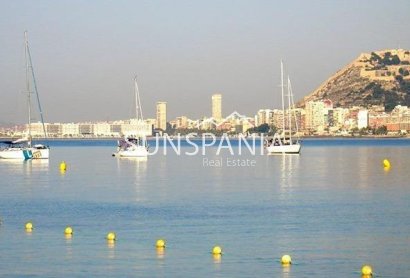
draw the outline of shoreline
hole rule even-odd
[[[301,136],[299,140],[314,139],[347,139],[345,140],[357,139],[410,139],[410,135],[404,136],[382,135],[375,135],[353,136],[340,136],[318,135],[313,136]],[[85,141],[89,141],[110,140],[115,141],[120,139],[123,137],[72,137],[68,138],[64,137],[53,137],[45,138],[41,137],[33,138],[33,141],[81,141],[81,140]],[[11,141],[19,139],[20,137],[0,137],[0,141]],[[202,140],[202,137],[198,136],[193,138],[192,137],[188,138],[193,141],[196,140]],[[147,137],[147,141],[155,140],[156,136],[150,136],[152,137]],[[230,140],[238,140],[238,137],[231,136],[233,137],[228,136]],[[181,139],[186,139],[185,135],[181,135]],[[245,137],[245,139],[251,139],[254,137],[248,136],[250,137]],[[175,136],[169,136],[170,139],[175,139]],[[221,136],[215,136],[216,139],[221,139]],[[255,137],[255,139],[260,139],[260,137]],[[206,138],[204,139],[211,139],[212,137]],[[163,137],[159,137],[160,139]]]

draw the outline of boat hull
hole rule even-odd
[[[33,158],[33,154],[31,149],[29,148],[7,148],[0,151],[0,159],[9,159],[24,160],[31,159]]]
[[[138,147],[130,149],[131,148],[124,150],[120,150],[114,154],[115,156],[122,157],[146,157],[148,156],[148,152],[146,148],[142,146],[138,146]]]
[[[0,150],[0,159],[14,159],[18,160],[37,159],[49,159],[49,148],[47,147],[43,147],[43,146],[38,148],[34,147],[10,147]]]
[[[291,145],[272,145],[267,147],[267,150],[269,154],[299,154],[301,149],[301,145],[299,144],[293,144]]]
[[[49,159],[49,148],[40,148],[42,149],[35,148],[31,148],[32,155],[32,159]]]

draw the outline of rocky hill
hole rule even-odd
[[[377,51],[370,53],[363,53],[356,59],[327,80],[323,83],[314,91],[299,102],[298,106],[304,107],[306,102],[327,99],[332,100],[334,107],[342,107],[363,106],[368,107],[374,105],[384,105],[386,112],[391,110],[398,104],[410,106],[410,51],[401,49],[389,50]]]

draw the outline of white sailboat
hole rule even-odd
[[[148,147],[146,139],[145,128],[145,124],[143,119],[142,110],[139,93],[137,81],[137,77],[134,77],[134,83],[136,114],[136,122],[135,120],[136,129],[134,134],[127,136],[123,136],[125,137],[118,141],[117,152],[113,154],[113,156],[122,157],[148,157]]]
[[[28,105],[28,133],[26,137],[12,141],[6,141],[0,142],[8,145],[7,147],[0,149],[0,159],[19,159],[23,160],[32,159],[49,159],[49,147],[41,144],[32,144],[31,127],[31,121],[32,117],[31,112],[31,94],[35,94],[39,110],[45,138],[47,137],[43,117],[36,81],[32,64],[31,56],[28,41],[27,31],[24,32],[25,40],[26,80],[27,105]],[[32,81],[34,92],[31,91]]]
[[[299,154],[301,150],[301,146],[299,140],[297,136],[298,132],[298,127],[295,113],[294,116],[295,130],[292,129],[292,111],[295,111],[294,106],[293,95],[290,80],[288,76],[287,85],[288,108],[286,111],[285,109],[284,93],[283,70],[283,63],[281,60],[281,83],[282,105],[283,116],[282,123],[282,127],[281,134],[277,133],[272,138],[268,138],[266,147],[268,154]],[[286,127],[285,118],[287,118],[288,124]],[[284,114],[287,110],[287,115]]]

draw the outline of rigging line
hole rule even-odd
[[[31,53],[30,52],[27,36],[27,32],[25,32],[26,38],[26,45],[28,57],[29,67],[31,69],[32,79],[33,77],[34,92],[36,96],[37,100],[38,107],[39,109],[40,117],[43,129],[44,135],[45,135],[45,139],[47,138],[47,134],[44,121],[42,108],[41,105],[38,91],[37,87],[37,83],[36,80],[32,63]]]
[[[289,83],[290,91],[289,89],[291,99],[292,107],[295,123],[297,133],[296,136],[299,141],[298,127],[298,124],[295,105],[294,103],[293,92],[290,81]]]

